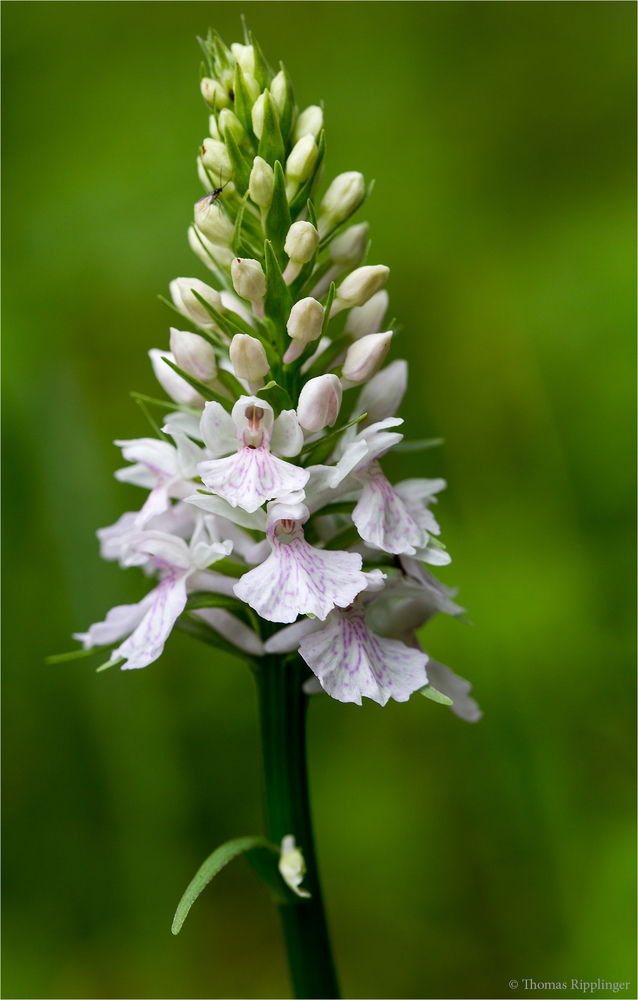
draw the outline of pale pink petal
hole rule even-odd
[[[275,419],[271,442],[271,448],[276,454],[286,457],[293,457],[300,453],[304,443],[304,435],[294,410],[285,410]]]
[[[268,533],[274,550],[266,561],[243,576],[235,586],[235,594],[256,610],[261,617],[269,621],[294,622],[299,614],[312,614],[323,621],[334,606],[347,607],[367,584],[366,576],[361,572],[362,558],[356,553],[319,550],[305,541],[301,527],[297,525],[291,534],[278,536],[276,531]]]
[[[472,684],[456,674],[446,666],[430,659],[428,665],[428,679],[433,688],[452,699],[453,704],[449,707],[452,712],[465,721],[473,723],[479,721],[483,713],[474,699],[468,696],[472,689]]]
[[[363,492],[352,514],[352,518],[362,539],[368,543],[388,553],[413,555],[418,547],[423,546],[427,540],[427,535],[411,515],[400,497],[386,478],[377,462],[373,463],[357,475],[363,486]]]
[[[206,487],[224,499],[233,507],[238,506],[250,513],[256,510],[266,501],[288,492],[302,489],[309,477],[308,471],[278,458],[270,453],[265,447],[242,447],[238,453],[225,458],[200,463],[198,470]]]
[[[225,609],[217,608],[206,608],[192,612],[208,624],[227,640],[239,648],[255,656],[264,656],[264,645],[259,636],[243,622]]]
[[[289,652],[296,651],[302,638],[307,635],[324,627],[322,622],[318,619],[302,618],[301,620],[280,630],[268,639],[264,644],[265,652],[269,654]]]
[[[143,619],[126,641],[111,654],[111,660],[125,658],[126,662],[121,669],[134,669],[144,667],[157,659],[162,653],[164,646],[177,618],[183,610],[186,602],[186,574],[182,571],[169,571],[151,593],[153,600]]]
[[[299,653],[318,678],[325,691],[337,700],[361,704],[362,697],[367,697],[384,706],[391,697],[397,701],[407,701],[411,694],[427,684],[426,665],[428,658],[423,652],[409,648],[397,640],[381,638],[366,627],[363,606],[357,602],[357,606],[345,612],[335,609],[329,618],[324,629],[301,638]]]
[[[233,421],[231,417],[220,403],[212,401],[206,403],[200,422],[200,432],[202,439],[212,455],[217,456],[222,456],[237,450],[238,442]]]
[[[154,600],[154,591],[150,591],[138,604],[117,606],[111,609],[107,614],[105,621],[91,625],[87,633],[74,633],[73,638],[83,643],[84,650],[99,646],[106,646],[118,641],[132,632],[144,617]]]
[[[258,509],[250,513],[240,508],[232,506],[219,496],[197,493],[184,499],[186,503],[228,520],[239,526],[253,530],[266,531],[266,515],[265,511]]]

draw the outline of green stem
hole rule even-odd
[[[310,810],[306,761],[305,726],[307,699],[300,687],[307,669],[299,658],[267,656],[260,661],[257,677],[259,694],[268,834],[272,841],[279,844],[284,836],[292,834],[305,859],[307,870],[303,885],[311,894],[311,898],[283,905],[280,909],[294,991],[297,998],[327,1000],[336,1000],[340,996],[332,957],[315,856]]]

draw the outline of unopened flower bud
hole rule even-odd
[[[287,884],[298,896],[308,898],[311,894],[306,890],[298,888],[306,872],[306,865],[301,850],[296,847],[295,838],[292,834],[282,838],[280,859],[278,865],[280,873]]]
[[[218,128],[220,135],[224,136],[227,129],[231,131],[237,143],[243,142],[246,137],[245,129],[234,112],[229,109],[223,109],[219,115]]]
[[[283,359],[285,363],[290,363],[301,355],[307,344],[317,339],[321,334],[324,317],[324,308],[317,300],[311,297],[307,297],[298,301],[293,306],[287,324],[287,331],[293,342],[286,352]]]
[[[209,269],[214,270],[218,267],[224,268],[228,268],[234,258],[234,251],[227,246],[225,247],[214,243],[210,240],[194,226],[190,226],[188,232],[188,241],[192,250]]]
[[[176,308],[201,326],[211,326],[215,322],[205,308],[193,293],[193,289],[217,311],[223,311],[220,294],[214,289],[198,278],[182,278],[173,279],[169,286],[171,297]]]
[[[197,334],[187,331],[181,331],[171,327],[170,334],[170,348],[177,365],[190,375],[206,385],[216,378],[217,370],[216,357],[212,346],[202,337]]]
[[[263,344],[257,339],[245,334],[236,334],[230,344],[229,353],[235,375],[239,378],[247,380],[251,386],[260,382],[270,369]]]
[[[392,336],[392,331],[365,336],[350,346],[347,352],[342,371],[342,384],[345,389],[369,381],[379,370],[388,352]]]
[[[320,216],[318,224],[319,232],[322,237],[331,229],[349,217],[363,199],[365,192],[365,183],[363,175],[355,170],[339,174],[330,185],[323,198],[320,207]]]
[[[231,163],[225,143],[219,140],[211,138],[206,138],[203,143],[202,150],[202,161],[205,167],[210,170],[214,177],[221,176],[229,177],[232,172],[232,168]]]
[[[270,85],[269,90],[277,111],[280,115],[284,106],[287,90],[285,73],[282,69],[273,79]]]
[[[253,259],[235,257],[231,266],[231,276],[234,288],[239,296],[252,302],[260,301],[265,294],[266,290],[265,276],[260,263]]]
[[[229,97],[224,87],[216,80],[204,76],[200,82],[200,86],[203,97],[210,107],[215,107],[219,109],[230,105]]]
[[[196,390],[168,365],[164,362],[164,358],[177,364],[174,355],[170,352],[162,351],[158,349],[152,349],[148,352],[155,376],[166,393],[178,404],[203,408],[205,400]]]
[[[323,112],[320,106],[312,105],[302,111],[298,117],[295,125],[294,134],[295,141],[297,141],[306,135],[312,135],[316,141],[323,127]]]
[[[254,76],[255,68],[255,55],[253,45],[245,45],[238,43],[232,43],[230,47],[236,61],[240,66],[243,73],[247,73]]]
[[[310,261],[314,255],[319,243],[319,233],[311,222],[303,221],[293,223],[288,231],[284,247],[285,252],[292,262],[304,264]]]
[[[245,85],[251,101],[255,102],[260,93],[260,86],[258,82],[252,74],[244,72],[243,76]]]
[[[380,332],[387,310],[389,299],[387,291],[383,289],[374,294],[364,305],[352,308],[348,316],[344,332],[351,334],[356,340],[366,335]]]
[[[383,265],[369,265],[358,268],[346,277],[337,289],[336,296],[331,312],[331,316],[346,308],[364,305],[385,283],[389,274],[389,268]]]
[[[318,151],[314,138],[310,135],[306,135],[298,141],[292,150],[286,163],[286,175],[289,180],[299,183],[307,179],[314,168],[317,159]]]
[[[365,385],[360,394],[352,416],[367,415],[362,423],[361,428],[396,415],[405,394],[407,383],[408,366],[406,361],[402,359],[397,359],[381,370]]]
[[[341,404],[343,391],[338,377],[333,374],[325,374],[310,380],[304,385],[300,393],[297,414],[299,422],[304,429],[312,433],[317,432],[328,426],[333,426],[338,416]]]
[[[218,127],[216,116],[212,113],[209,117],[209,133],[210,137],[220,140],[221,136]]]
[[[274,187],[274,172],[272,167],[260,156],[255,156],[249,180],[249,194],[254,203],[260,207],[266,209],[270,206],[272,199]]]
[[[251,113],[253,128],[256,137],[260,140],[262,136],[264,124],[264,113],[265,95],[266,91],[258,96],[253,105]]]
[[[230,247],[234,233],[234,225],[218,205],[213,201],[211,195],[206,195],[196,203],[194,220],[197,227],[210,241],[221,246]]]
[[[368,242],[369,224],[365,222],[349,227],[331,242],[329,249],[329,256],[334,262],[349,267],[356,267],[363,258]]]

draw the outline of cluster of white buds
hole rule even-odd
[[[298,110],[287,71],[273,72],[252,36],[229,47],[213,32],[204,43],[208,66],[200,85],[210,119],[197,164],[206,193],[196,204],[188,243],[208,268],[210,284],[197,278],[177,278],[169,286],[173,305],[180,315],[180,328],[170,331],[170,351],[151,351],[154,371],[171,400],[160,436],[120,442],[128,465],[117,477],[150,491],[143,506],[99,533],[104,557],[141,567],[157,584],[138,605],[120,606],[80,637],[86,648],[111,648],[110,661],[128,669],[147,665],[158,657],[173,626],[209,636],[253,660],[266,654],[297,652],[307,665],[310,683],[342,702],[406,700],[417,690],[449,705],[461,717],[474,722],[479,713],[466,683],[427,657],[416,633],[435,613],[461,614],[450,593],[425,567],[450,562],[431,508],[445,484],[441,479],[413,478],[392,485],[382,471],[382,457],[403,440],[397,411],[406,388],[407,364],[398,359],[383,367],[394,336],[387,324],[389,268],[367,262],[368,223],[346,224],[367,198],[364,176],[357,171],[341,173],[321,192],[325,156],[324,115],[318,104]],[[283,847],[281,867],[296,892],[304,871],[293,839]],[[433,442],[411,442],[412,452]]]

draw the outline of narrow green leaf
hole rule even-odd
[[[233,59],[232,54],[225,44],[217,31],[213,29],[211,36],[213,45],[219,68],[223,70],[227,70],[231,69]]]
[[[120,657],[113,660],[106,661],[106,662],[96,669],[96,672],[102,672],[112,667],[116,667],[120,666],[126,662],[126,657]]]
[[[410,441],[403,441],[393,447],[393,452],[399,452],[404,453],[421,451],[442,445],[444,442],[444,438],[435,438],[431,439],[426,439]]]
[[[228,576],[239,578],[247,572],[247,567],[239,564],[227,558],[223,558],[214,562],[214,570]]]
[[[324,316],[322,326],[321,336],[326,336],[328,325],[330,321],[330,315],[331,309],[336,292],[336,286],[334,280],[330,285],[328,291],[325,304],[324,305]]]
[[[232,401],[220,395],[196,379],[191,376],[178,366],[165,357],[161,359],[186,381],[208,401],[215,401],[219,403],[229,412],[232,410]]]
[[[252,110],[253,102],[247,89],[241,68],[238,63],[235,68],[234,95],[235,113],[240,121],[253,145],[256,146],[257,140],[253,129],[252,118]]]
[[[237,256],[241,256],[243,244],[242,229],[244,214],[248,197],[248,193],[246,192],[243,197],[236,217],[233,238],[233,248],[234,252]]]
[[[283,357],[286,333],[286,325],[292,306],[292,302],[289,290],[284,281],[277,257],[270,241],[266,239],[265,246],[266,284],[265,311],[268,318],[275,327],[276,335],[276,343],[281,357]]]
[[[290,208],[291,218],[294,220],[306,205],[308,199],[311,198],[315,189],[318,185],[321,177],[323,161],[325,156],[325,131],[322,129],[318,144],[318,154],[314,169],[312,173],[298,190],[295,195],[291,203]]]
[[[237,333],[247,333],[252,336],[256,335],[254,329],[237,313],[233,312],[231,316],[229,311],[221,313],[217,310],[208,302],[194,289],[192,289],[193,293],[198,300],[204,307],[220,328],[230,339]],[[224,352],[227,353],[227,347]]]
[[[277,113],[274,103],[268,90],[265,89],[263,110],[264,114],[262,135],[259,142],[258,153],[273,169],[276,161],[285,162],[285,151]]]
[[[324,373],[329,371],[337,357],[352,344],[352,335],[345,333],[335,339],[319,356],[305,375],[305,382]]]
[[[284,245],[288,231],[291,225],[290,212],[286,192],[285,176],[281,163],[276,161],[274,167],[274,184],[272,201],[266,217],[266,236],[271,242],[280,262],[284,267],[287,260],[284,253]]]
[[[234,183],[237,190],[241,196],[245,195],[248,189],[251,167],[247,162],[240,150],[232,130],[228,126],[224,131],[224,135],[226,146],[232,166]]]
[[[318,517],[329,516],[339,514],[346,514],[351,515],[356,507],[356,501],[343,501],[329,504],[326,505],[314,514],[314,517]]]
[[[150,413],[144,401],[140,398],[136,398],[136,402],[152,428],[159,439],[165,441],[169,441],[168,437],[161,429]]]
[[[427,685],[418,691],[423,695],[423,696],[440,704],[446,705],[448,706],[453,704],[453,700],[438,691],[430,685]]]
[[[191,907],[196,899],[207,885],[219,872],[226,865],[236,857],[249,851],[258,849],[268,851],[279,855],[279,848],[263,837],[248,836],[234,839],[223,844],[212,853],[202,865],[188,886],[178,905],[172,925],[172,934],[178,934]]]
[[[242,609],[246,606],[239,599],[228,595],[203,591],[189,594],[187,601],[185,610],[188,611],[205,608],[221,608],[231,610],[237,610]]]
[[[259,84],[261,90],[265,89],[270,84],[273,74],[260,46],[252,32],[249,32],[250,43],[253,47],[255,58],[255,78]]]
[[[320,464],[328,458],[334,447],[334,438],[342,433],[350,427],[359,423],[368,415],[365,413],[360,416],[341,426],[333,429],[329,432],[319,441],[314,443],[308,451],[302,452],[301,457],[302,460],[307,459],[305,463],[309,465]]]
[[[279,123],[282,137],[284,144],[288,143],[294,115],[294,93],[290,77],[283,63],[280,63],[280,68],[283,72],[286,86],[283,105],[279,119]]]
[[[52,665],[83,658],[106,651],[111,647],[107,646],[97,646],[87,649],[78,649],[65,653],[57,654],[53,654],[46,657],[44,662],[48,665]]]
[[[245,390],[234,375],[222,368],[218,368],[216,379],[233,395],[234,399],[238,399],[241,395],[245,394]]]
[[[295,408],[289,393],[275,382],[270,382],[268,385],[257,391],[256,395],[264,399],[270,404],[277,415],[283,410]]]
[[[200,417],[202,412],[197,409],[176,403],[171,401],[160,400],[137,392],[132,391],[128,394],[135,399],[139,399],[147,403],[153,404],[166,410],[184,412]]]
[[[336,550],[347,549],[351,546],[361,541],[357,529],[354,525],[347,528],[335,536],[335,537],[325,544],[324,548],[328,550]]]

